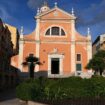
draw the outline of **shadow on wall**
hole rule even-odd
[[[40,76],[44,77],[48,77],[48,72],[45,70],[41,70],[43,71],[39,71],[35,73],[35,77],[42,77]]]
[[[21,72],[19,69],[19,72],[18,72],[20,80],[25,80],[30,78],[30,73],[28,72]],[[41,71],[35,72],[34,73],[34,78],[37,78],[42,76],[43,77],[48,77],[48,72],[44,70]]]

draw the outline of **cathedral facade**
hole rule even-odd
[[[22,71],[20,72],[28,72],[28,67],[26,67],[22,66],[22,62],[24,62],[26,57],[30,55],[28,54],[33,54],[40,59],[41,65],[36,65],[35,68],[35,72],[46,72],[48,77],[67,77],[73,75],[82,75],[88,73],[88,70],[85,69],[86,66],[89,61],[92,57],[92,47],[91,36],[89,30],[87,36],[84,36],[77,32],[75,28],[76,15],[75,17],[73,9],[71,13],[72,14],[70,14],[63,10],[58,7],[56,3],[55,4],[54,8],[50,9],[50,7],[45,3],[41,8],[37,10],[37,15],[35,16],[36,22],[36,27],[34,31],[30,34],[26,35],[23,35],[23,31],[21,29],[21,32],[19,44],[19,55],[13,58],[12,62],[18,62],[14,64],[17,67]]]

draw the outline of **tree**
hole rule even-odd
[[[92,69],[96,72],[94,73],[98,73],[99,72],[101,76],[102,74],[105,69],[105,51],[103,50],[101,50],[97,52],[89,62],[86,67],[88,69]]]
[[[36,65],[40,65],[42,63],[39,62],[39,58],[35,57],[34,56],[33,54],[29,54],[28,58],[27,56],[24,63],[23,61],[23,66],[27,66],[28,64],[30,78],[34,78],[34,69]]]

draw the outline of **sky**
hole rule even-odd
[[[60,8],[68,12],[69,13],[71,13],[72,8],[74,8],[75,16],[77,17],[76,24],[76,30],[83,35],[86,35],[87,33],[87,28],[89,27],[91,31],[92,41],[94,41],[98,35],[105,34],[105,0],[4,0],[0,0],[0,17],[3,21],[5,23],[9,24],[18,28],[19,31],[22,25],[24,28],[24,34],[28,34],[32,32],[35,28],[36,24],[35,21],[34,16],[36,16],[36,13],[37,9],[41,7],[44,2],[45,1],[47,1],[51,9],[52,8],[54,7],[54,3],[57,2],[59,8]]]

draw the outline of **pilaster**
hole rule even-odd
[[[74,74],[76,70],[76,66],[75,57],[76,56],[75,53],[75,20],[73,20],[75,19],[71,20],[71,73],[73,73]]]
[[[40,19],[38,18],[36,22],[36,37],[35,35],[36,43],[36,57],[40,58]],[[36,65],[35,70],[36,72],[39,71],[39,65]]]
[[[23,64],[22,66],[23,60],[23,45],[24,43],[22,38],[23,36],[22,34],[20,38],[22,39],[19,39],[19,56],[18,63],[18,67],[22,73],[23,68]]]
[[[87,37],[88,41],[87,44],[87,51],[88,57],[88,61],[89,63],[90,59],[92,59],[92,43],[91,39],[90,28],[88,28],[88,33]]]
[[[88,60],[89,63],[90,59],[92,59],[92,42],[90,41],[88,41],[87,48]]]

